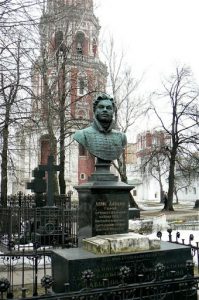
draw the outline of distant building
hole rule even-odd
[[[171,142],[170,139],[170,135],[161,130],[160,131],[154,130],[152,131],[148,131],[141,133],[137,135],[137,142],[136,140],[137,148],[137,157],[141,157],[139,158],[145,157],[145,156],[150,154],[155,148],[161,147],[165,147],[169,146]]]
[[[168,172],[164,161],[160,161],[160,165],[154,163],[152,167],[144,163],[148,160],[153,151],[157,150],[161,150],[166,151],[169,146],[171,142],[170,137],[166,132],[154,130],[150,131],[143,132],[137,135],[136,144],[129,144],[127,148],[126,160],[127,162],[127,175],[129,183],[135,186],[133,193],[134,196],[137,201],[141,200],[150,201],[160,201],[161,196],[160,193],[160,185],[157,179],[161,174],[162,189],[166,191],[168,190]],[[199,198],[199,172],[192,172],[191,178],[184,178],[176,165],[176,173],[178,193],[179,201],[190,201],[190,203],[194,204],[195,200]],[[176,200],[176,198],[174,194],[174,204]],[[152,169],[153,166],[153,173],[151,167]]]
[[[126,149],[126,164],[135,164],[137,161],[137,144],[135,143],[128,143]]]

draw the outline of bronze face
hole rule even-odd
[[[105,122],[110,123],[112,120],[114,111],[112,103],[110,100],[101,100],[97,105],[95,111],[95,115],[96,119],[100,122]]]

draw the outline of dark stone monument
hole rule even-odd
[[[39,165],[39,167],[34,169],[32,173],[32,174],[34,178],[31,182],[27,183],[27,189],[31,189],[31,191],[35,193],[36,197],[40,195],[39,199],[41,198],[41,194],[46,193],[46,189],[47,191],[47,206],[54,206],[54,184],[53,180],[54,172],[60,171],[60,166],[54,164],[54,157],[55,156],[52,155],[48,156],[48,161],[47,165]],[[46,179],[44,178],[46,173],[47,173],[47,185],[46,183]],[[43,206],[38,203],[36,203],[36,207]]]
[[[145,281],[153,280],[153,275],[156,265],[160,263],[166,267],[165,278],[171,278],[171,271],[175,271],[175,275],[172,278],[186,275],[186,260],[192,260],[189,247],[162,242],[157,248],[153,247],[145,248],[145,245],[139,248],[148,250],[135,252],[135,244],[139,244],[142,239],[146,241],[148,237],[142,237],[134,238],[133,234],[131,239],[128,233],[130,192],[133,186],[118,181],[118,178],[110,172],[111,161],[119,158],[123,151],[126,144],[126,138],[124,134],[113,129],[113,122],[114,104],[113,99],[108,96],[103,94],[94,101],[93,109],[95,115],[93,124],[89,127],[75,132],[74,139],[77,141],[96,157],[96,169],[89,179],[87,183],[74,187],[77,189],[79,197],[79,233],[78,237],[79,243],[79,248],[63,250],[56,250],[52,251],[52,273],[54,280],[53,287],[53,291],[57,293],[64,292],[65,285],[68,284],[71,291],[77,291],[83,289],[82,273],[87,270],[91,270],[94,274],[94,278],[93,287],[103,287],[103,279],[107,279],[110,285],[117,285],[121,282],[119,276],[120,268],[125,266],[130,268],[131,272],[128,283],[139,282],[139,274],[143,274]],[[116,254],[112,254],[109,252],[100,252],[100,248],[107,249],[103,241],[107,239],[112,245]],[[93,244],[97,250],[97,254],[90,251]],[[81,248],[82,244],[87,247],[88,251]],[[94,242],[86,238],[93,237]],[[182,300],[177,296],[175,300]],[[170,296],[164,299],[171,300]]]
[[[46,204],[45,203],[44,199],[43,194],[46,193],[46,189],[47,185],[46,184],[46,180],[44,179],[45,175],[45,172],[36,168],[32,171],[32,177],[33,175],[34,179],[27,183],[26,187],[27,189],[31,189],[31,191],[35,193],[35,203],[36,207],[42,207]]]
[[[51,155],[49,156],[48,157],[48,161],[47,165],[39,165],[39,170],[46,172],[47,172],[47,206],[54,206],[54,191],[53,176],[55,172],[60,171],[60,166],[58,165],[54,165],[54,157],[55,156]]]
[[[34,170],[34,175],[35,179],[26,187],[30,188],[37,195],[36,199],[36,213],[35,224],[32,224],[33,229],[32,238],[36,241],[43,245],[51,245],[56,242],[58,244],[63,241],[64,237],[61,227],[59,218],[61,217],[60,209],[54,205],[54,184],[53,177],[55,172],[60,170],[60,166],[54,164],[54,159],[53,155],[48,156],[48,161],[47,165],[39,165],[39,167]],[[45,192],[46,192],[47,187],[47,202],[43,194]],[[47,186],[46,181],[43,178],[47,172]]]
[[[55,241],[55,239],[58,245],[62,238],[62,233],[59,218],[59,210],[54,204],[54,181],[53,179],[54,173],[60,170],[60,166],[54,164],[54,157],[53,155],[49,155],[47,165],[39,165],[39,170],[47,173],[47,201],[46,206],[45,206],[37,212],[38,217],[37,226],[37,231],[35,235],[35,239],[41,243],[43,245],[51,245],[56,242]]]
[[[92,125],[75,133],[74,139],[89,151],[93,155],[97,158],[95,174],[92,174],[87,183],[74,187],[77,189],[79,196],[79,233],[78,237],[80,246],[83,238],[91,237],[98,235],[128,233],[128,208],[130,200],[130,190],[134,187],[118,181],[118,177],[110,172],[110,166],[112,161],[119,158],[124,150],[127,142],[125,134],[114,129],[114,125],[113,116],[115,108],[115,104],[112,98],[105,94],[101,94],[93,103],[94,119]]]
[[[199,200],[198,198],[195,202],[194,209],[198,209],[199,211]]]
[[[77,189],[79,196],[79,232],[78,234],[79,246],[83,238],[99,235],[104,235],[126,233],[128,232],[128,211],[130,192],[132,186],[119,182],[117,177],[110,173],[110,163],[97,160],[96,168],[96,172],[90,177],[88,182],[79,186],[75,187]]]

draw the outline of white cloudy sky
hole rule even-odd
[[[155,89],[159,86],[159,77],[170,74],[171,70],[179,63],[189,65],[193,71],[196,78],[199,84],[199,0],[106,0],[95,0],[97,7],[95,12],[100,21],[101,29],[101,37],[111,34],[119,43],[126,53],[129,63],[138,75],[145,73],[144,81],[146,90]]]

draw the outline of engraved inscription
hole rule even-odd
[[[90,268],[95,270],[95,279],[92,283],[92,286],[97,288],[102,286],[103,279],[105,278],[109,279],[109,285],[116,285],[120,283],[120,277],[118,276],[120,267],[125,266],[129,267],[131,271],[128,280],[129,283],[137,282],[138,278],[137,274],[143,274],[146,281],[152,281],[155,277],[155,273],[154,271],[156,263],[161,262],[165,267],[165,274],[164,272],[165,279],[169,279],[171,275],[171,270],[175,270],[175,277],[181,277],[185,276],[186,272],[186,266],[182,258],[178,261],[180,262],[176,262],[176,256],[172,257],[170,252],[149,252],[145,253],[112,256],[100,258],[99,257],[96,261],[94,260],[89,264]],[[78,286],[79,289],[83,287],[81,277],[81,271],[85,270],[86,266],[82,262],[80,271],[79,267],[79,263],[76,269],[78,272],[71,271],[71,275],[74,274],[76,275],[71,277],[71,286],[79,285]]]
[[[126,200],[117,200],[119,199],[111,200],[107,200],[106,198],[106,201],[100,200],[96,201],[95,207],[94,218],[94,225],[95,235],[111,234],[122,233],[127,232],[128,228],[128,209],[127,205],[128,205]]]

